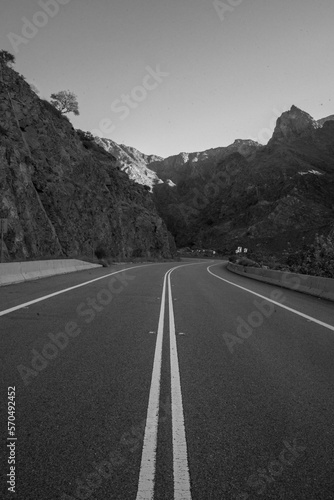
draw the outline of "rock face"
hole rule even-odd
[[[87,144],[81,141],[68,119],[62,115],[46,101],[40,100],[21,76],[3,64],[0,73],[0,216],[9,220],[8,232],[5,236],[5,260],[59,256],[91,256],[96,246],[102,246],[112,256],[121,258],[135,256],[171,257],[169,239],[165,224],[158,215],[150,195],[145,188],[128,179],[128,175],[120,171],[114,157],[96,144]]]
[[[234,251],[237,246],[244,246],[252,250],[263,249],[274,253],[293,248],[298,249],[313,239],[316,232],[327,234],[334,226],[334,121],[328,119],[318,123],[306,113],[294,106],[279,118],[272,138],[266,147],[250,144],[250,150],[231,147],[227,148],[220,160],[210,159],[201,169],[201,163],[178,165],[176,160],[167,165],[167,175],[177,184],[172,188],[165,183],[154,187],[154,198],[160,214],[175,237],[178,246],[194,246],[219,250],[226,252]],[[164,178],[165,159],[161,167],[154,167],[160,177]]]
[[[120,145],[110,139],[95,137],[95,142],[101,146],[115,157],[117,161],[117,166],[119,166],[122,171],[126,172],[129,178],[140,184],[148,186],[151,190],[156,183],[160,183],[162,182],[154,171],[149,168],[152,162],[162,161],[162,158],[154,155],[147,155],[142,153],[136,149],[122,144]]]
[[[294,106],[292,106],[290,110],[284,113],[279,117],[272,137],[268,144],[272,144],[280,142],[286,142],[309,136],[313,136],[314,131],[322,126],[307,113]]]

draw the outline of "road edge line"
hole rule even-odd
[[[113,275],[133,269],[138,269],[144,267],[148,267],[152,265],[157,265],[154,263],[152,264],[148,264],[140,266],[135,266],[110,273],[101,277],[95,278],[86,282],[61,290],[33,300],[10,308],[2,311],[0,311],[0,317],[8,314],[15,311],[34,304],[48,299],[53,297],[67,292],[87,285],[94,282],[104,279]]]
[[[272,299],[271,299],[246,288],[236,284],[217,275],[210,271],[210,267],[214,266],[208,266],[207,271],[213,276],[227,283],[239,288],[252,294],[276,305],[289,311],[306,319],[326,328],[334,332],[334,326],[331,325],[298,311]]]

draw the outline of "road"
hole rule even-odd
[[[227,270],[225,262],[190,260],[177,263],[128,264],[49,278],[0,288],[1,377],[1,448],[5,452],[4,475],[9,473],[8,459],[15,459],[15,494],[8,490],[10,477],[3,477],[1,486],[4,497],[22,500],[217,500],[276,499],[293,500],[334,500],[334,390],[334,304],[330,302],[235,275]],[[15,433],[9,437],[7,422],[7,387],[15,387]]]

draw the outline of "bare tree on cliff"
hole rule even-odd
[[[15,56],[5,50],[1,50],[0,53],[0,62],[10,67],[14,64],[15,64]]]
[[[63,114],[72,112],[76,115],[79,115],[79,110],[78,106],[77,97],[74,93],[68,90],[64,90],[57,93],[51,94],[51,104]]]

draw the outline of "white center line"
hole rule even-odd
[[[190,483],[187,448],[184,420],[179,366],[175,330],[175,323],[173,306],[173,302],[170,279],[171,271],[168,276],[169,308],[169,323],[170,345],[171,384],[172,420],[173,452],[174,495],[174,500],[191,500]]]
[[[174,479],[174,500],[191,500],[190,489],[190,483],[188,465],[183,412],[179,368],[177,354],[174,317],[170,279],[170,275],[175,269],[201,263],[197,263],[185,264],[174,267],[165,274],[163,284],[157,337],[151,382],[141,462],[136,500],[153,500],[154,496],[156,461],[159,408],[161,373],[163,332],[165,311],[166,283],[168,276],[169,316],[170,327],[171,365],[172,418],[173,434],[173,457]]]
[[[136,500],[153,500],[154,494],[156,459],[157,441],[160,389],[161,370],[162,352],[163,332],[165,307],[166,279],[167,273],[164,277],[157,337],[149,398],[144,438],[138,489]]]

